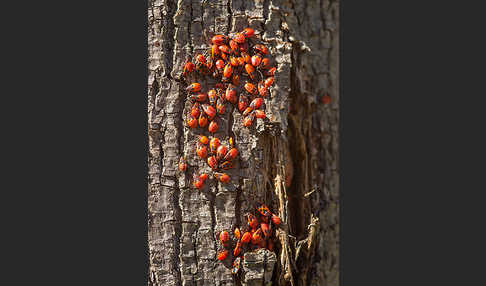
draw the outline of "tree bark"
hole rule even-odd
[[[339,281],[339,133],[339,1],[257,0],[253,1],[235,0],[202,1],[198,0],[149,0],[148,23],[148,124],[149,131],[148,195],[149,285],[266,285],[271,281],[273,285],[338,285]],[[232,181],[224,185],[209,179],[202,191],[195,190],[191,184],[192,172],[208,169],[204,161],[196,159],[195,150],[196,133],[184,126],[184,116],[190,107],[180,76],[186,56],[208,50],[209,34],[239,31],[246,27],[260,31],[261,40],[267,45],[276,63],[275,82],[265,100],[267,119],[260,119],[250,128],[242,127],[240,113],[228,107],[216,136],[224,141],[231,135],[234,139],[239,152],[237,165],[228,172]],[[278,239],[274,253],[263,249],[245,255],[242,274],[236,278],[231,274],[228,263],[220,263],[216,258],[218,244],[217,233],[222,230],[229,230],[245,221],[242,214],[251,210],[255,202],[264,202],[283,219],[281,227],[276,233]],[[186,156],[188,168],[185,173],[179,172],[177,167],[180,156]],[[331,96],[331,104],[321,104],[321,97],[327,93]]]

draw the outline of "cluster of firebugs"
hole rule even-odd
[[[182,75],[187,80],[192,74],[192,78],[210,76],[217,80],[214,87],[205,92],[200,82],[191,82],[186,88],[188,98],[193,103],[185,123],[190,128],[207,128],[211,135],[218,131],[219,127],[217,118],[226,112],[226,103],[235,104],[243,116],[243,125],[247,127],[251,126],[256,118],[264,119],[266,116],[264,110],[264,99],[268,94],[268,88],[273,84],[276,67],[271,67],[268,48],[262,44],[253,44],[255,32],[252,28],[245,28],[243,31],[226,36],[221,34],[215,35],[211,38],[211,47],[207,56],[198,53],[193,60],[186,59]],[[214,172],[214,176],[222,183],[226,183],[230,181],[229,175],[221,171],[232,168],[232,162],[236,157],[239,151],[234,147],[233,138],[229,139],[229,147],[220,143],[218,138],[214,137],[210,140],[205,136],[201,136],[196,145],[196,153],[200,158],[205,160]],[[195,175],[192,180],[195,188],[202,189],[208,174]],[[180,158],[179,169],[184,171],[186,167],[185,158]],[[239,94],[240,76],[247,79]]]
[[[268,95],[268,88],[273,84],[276,68],[271,66],[267,47],[262,44],[251,44],[255,31],[249,27],[240,32],[228,37],[224,35],[216,35],[212,37],[210,53],[207,57],[198,53],[192,62],[188,59],[184,65],[182,76],[186,78],[192,73],[204,76],[211,76],[219,81],[213,88],[204,93],[200,83],[194,82],[188,85],[186,90],[189,94],[189,98],[194,102],[186,121],[188,127],[193,128],[199,127],[203,128],[207,127],[209,132],[214,133],[218,131],[218,125],[214,117],[218,114],[224,114],[226,110],[225,106],[227,102],[237,106],[243,117],[243,126],[250,127],[256,118],[265,118],[266,116],[263,110],[264,104],[263,98]],[[248,79],[242,84],[243,88],[239,95],[237,94],[240,84],[240,77]]]
[[[266,205],[262,204],[257,209],[256,215],[252,213],[246,213],[247,225],[244,232],[237,227],[233,232],[233,240],[230,240],[230,234],[226,231],[220,231],[219,238],[222,248],[222,250],[218,253],[217,258],[218,260],[223,261],[228,257],[229,251],[233,251],[232,253],[234,258],[231,270],[232,274],[237,274],[240,268],[244,250],[251,250],[261,248],[266,248],[271,251],[273,251],[272,231],[273,227],[280,225],[281,221],[279,217],[272,213]]]
[[[222,115],[226,112],[225,104],[228,102],[236,106],[243,116],[243,125],[247,127],[251,126],[256,118],[265,119],[264,106],[264,99],[268,94],[268,88],[273,84],[276,68],[270,65],[269,50],[262,44],[253,44],[255,32],[252,28],[246,28],[242,31],[229,36],[221,35],[212,36],[210,53],[206,56],[199,54],[193,59],[194,63],[188,59],[185,63],[182,75],[186,80],[191,76],[209,76],[219,81],[205,93],[201,84],[194,81],[185,88],[192,103],[191,111],[187,116],[186,123],[189,128],[208,128],[209,133],[214,134],[219,128],[217,118],[218,114]],[[266,248],[273,252],[273,243],[270,238],[272,234],[272,226],[278,226],[281,222],[279,217],[271,213],[267,206],[261,205],[257,210],[256,214],[247,213],[248,226],[243,234],[239,228],[234,229],[234,240],[230,240],[230,234],[226,231],[220,232],[219,237],[223,249],[217,254],[217,259],[223,261],[227,258],[229,250],[233,249],[233,258],[232,273],[237,274],[240,268],[243,251],[259,248]],[[208,165],[214,172],[214,176],[222,183],[228,183],[230,179],[229,175],[220,171],[232,168],[232,162],[239,155],[232,138],[228,140],[229,146],[222,144],[218,138],[214,137],[199,136],[196,145],[196,153],[198,157],[207,161]],[[197,189],[202,189],[207,178],[207,173],[193,175],[193,186]],[[181,156],[178,167],[180,171],[185,171],[187,167],[185,159]],[[236,94],[240,85],[240,77],[247,78],[240,93]]]

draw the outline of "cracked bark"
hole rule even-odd
[[[339,163],[338,159],[339,93],[338,63],[339,47],[339,1],[257,0],[253,1],[233,0],[150,0],[148,14],[148,115],[149,155],[148,159],[149,241],[149,285],[260,285],[271,280],[274,285],[338,285],[339,263]],[[258,120],[250,129],[242,128],[240,113],[230,108],[221,120],[220,129],[216,134],[225,144],[230,132],[240,152],[236,167],[230,171],[231,183],[224,185],[209,181],[201,192],[191,187],[191,174],[198,170],[209,170],[204,161],[196,159],[194,147],[198,132],[189,131],[183,124],[183,116],[189,107],[182,90],[184,85],[179,79],[186,56],[207,50],[209,37],[214,33],[225,33],[238,31],[247,26],[253,27],[269,48],[277,68],[274,84],[266,101],[267,121]],[[277,233],[278,241],[275,246],[276,255],[264,250],[244,255],[243,275],[236,280],[231,274],[227,264],[216,262],[217,233],[244,222],[243,214],[251,209],[255,202],[264,202],[283,219],[282,227]],[[188,168],[185,174],[177,171],[179,156],[186,156]],[[323,105],[319,100],[327,92],[332,98],[331,104]]]

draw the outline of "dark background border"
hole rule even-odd
[[[147,137],[146,115],[147,3],[143,1],[95,1],[79,3],[18,3],[2,10],[11,17],[5,24],[2,45],[5,62],[1,64],[7,72],[2,81],[3,156],[2,197],[4,251],[1,256],[8,264],[1,279],[12,280],[8,285],[23,285],[47,283],[51,285],[146,285],[148,263],[146,211]],[[482,228],[483,201],[472,196],[484,192],[482,165],[484,156],[484,107],[472,100],[481,98],[484,91],[481,59],[485,47],[478,41],[482,36],[482,10],[461,3],[384,1],[342,1],[341,30],[341,212],[341,285],[484,285],[482,262],[474,263],[472,258],[480,256],[485,237],[474,231]]]

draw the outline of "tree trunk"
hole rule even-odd
[[[149,285],[266,285],[270,281],[274,285],[339,285],[339,173],[338,169],[339,89],[338,66],[339,44],[339,1],[254,0],[206,0],[149,0],[148,23],[148,132],[149,136],[148,191]],[[208,169],[204,161],[196,159],[195,152],[196,133],[184,126],[184,116],[190,107],[180,76],[186,56],[208,50],[209,34],[239,31],[246,27],[251,27],[260,32],[276,63],[275,83],[265,100],[267,119],[260,119],[250,128],[242,127],[240,113],[228,107],[216,136],[224,140],[232,135],[239,151],[236,167],[228,171],[232,181],[224,185],[209,179],[202,191],[195,190],[191,184],[192,172]],[[246,254],[240,275],[233,277],[227,264],[216,260],[218,242],[217,233],[222,230],[229,230],[245,221],[243,214],[252,210],[254,202],[265,202],[282,220],[282,225],[276,233],[275,253],[263,249]],[[184,174],[177,169],[180,156],[186,156],[188,168]],[[324,105],[320,99],[328,92],[332,102]]]

